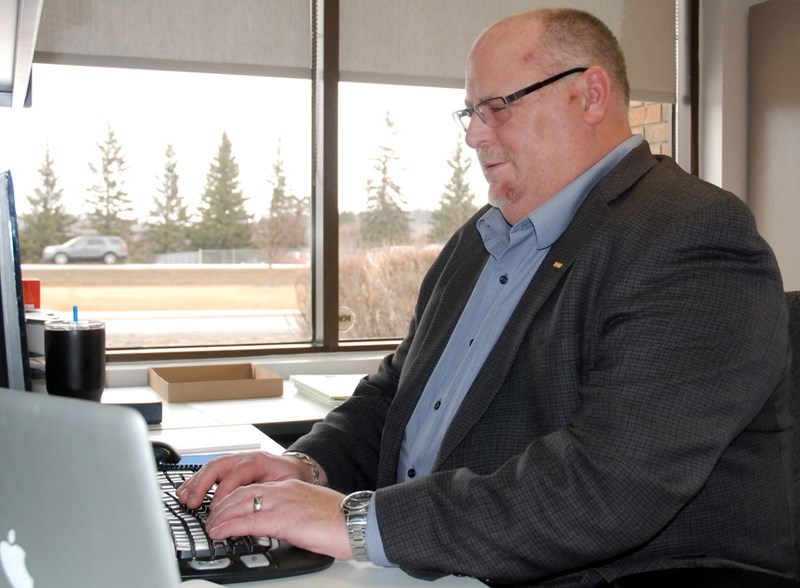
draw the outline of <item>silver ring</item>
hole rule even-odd
[[[253,513],[257,513],[261,510],[262,506],[263,499],[262,495],[255,495],[253,499]]]

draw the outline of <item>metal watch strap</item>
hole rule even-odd
[[[312,474],[312,485],[319,485],[320,473],[318,464],[308,455],[297,451],[288,451],[281,455],[286,456],[297,458],[309,466]]]
[[[345,519],[351,550],[356,561],[368,561],[366,531],[369,506],[373,491],[359,491],[346,496],[342,502],[341,509]]]
[[[367,515],[365,514],[353,514],[345,516],[348,530],[349,540],[355,561],[369,561],[367,553],[366,535]]]

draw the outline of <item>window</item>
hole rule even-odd
[[[24,275],[41,279],[43,308],[65,313],[78,304],[83,316],[106,320],[109,349],[308,342],[308,327],[298,310],[308,304],[297,296],[309,290],[299,282],[308,279],[310,220],[310,81],[267,77],[36,64],[34,70],[37,88],[36,108],[0,112],[17,141],[3,158],[13,170],[19,195]],[[56,248],[74,236],[100,234],[109,238],[83,238]],[[64,87],[81,87],[80,94],[64,93]]]
[[[472,150],[465,145],[462,133],[451,118],[451,112],[463,103],[464,90],[457,89],[342,82],[339,95],[339,269],[340,339],[399,339],[405,335],[422,276],[448,237],[485,202],[484,180]]]
[[[474,37],[487,23],[520,10],[516,3],[487,3],[467,13],[454,11],[450,2],[416,4],[416,0],[243,0],[236,12],[207,3],[192,12],[150,10],[150,0],[125,5],[92,0],[45,4],[37,46],[32,109],[0,109],[0,124],[13,140],[0,144],[0,161],[13,171],[23,223],[24,275],[42,279],[42,306],[64,313],[78,305],[82,314],[106,320],[108,347],[124,358],[158,349],[170,354],[201,352],[246,354],[278,348],[335,348],[397,339],[404,336],[421,277],[450,233],[486,197],[483,178],[449,113],[463,103],[463,59]],[[663,153],[671,153],[671,76],[649,62],[644,66],[629,63],[636,102],[631,105],[632,125]],[[324,37],[339,39],[336,110],[325,115],[338,121],[338,143],[323,152],[313,145],[315,104],[311,50],[315,27],[326,27]],[[670,0],[657,0],[645,11],[629,0],[603,4],[604,18],[628,44],[667,38],[674,44],[674,29],[661,35],[643,33],[670,11]],[[43,247],[61,245],[73,236],[100,236],[119,239],[112,251],[107,242],[88,258],[43,258]],[[320,188],[317,169],[335,161],[337,186]],[[463,20],[463,35],[450,35],[454,12]],[[77,24],[69,15],[80,12],[98,20]],[[336,215],[322,210],[320,203],[339,203]],[[342,27],[328,30],[331,13]],[[336,263],[319,263],[334,250]],[[323,285],[334,271],[335,288]],[[135,29],[143,33],[134,37],[119,32]],[[217,43],[204,42],[212,29]]]

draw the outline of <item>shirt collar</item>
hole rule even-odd
[[[641,135],[634,135],[616,147],[599,161],[552,197],[536,208],[512,227],[505,220],[498,208],[492,207],[478,220],[476,227],[480,233],[488,251],[492,254],[499,241],[507,247],[510,242],[512,232],[525,229],[526,225],[532,225],[537,249],[547,249],[560,237],[594,185],[626,156],[631,151],[643,141]]]

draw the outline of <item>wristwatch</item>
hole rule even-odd
[[[356,561],[370,561],[367,555],[366,542],[366,535],[367,515],[371,498],[374,492],[370,491],[357,491],[345,497],[341,504],[341,510],[344,516],[348,531],[349,539],[353,555]]]

